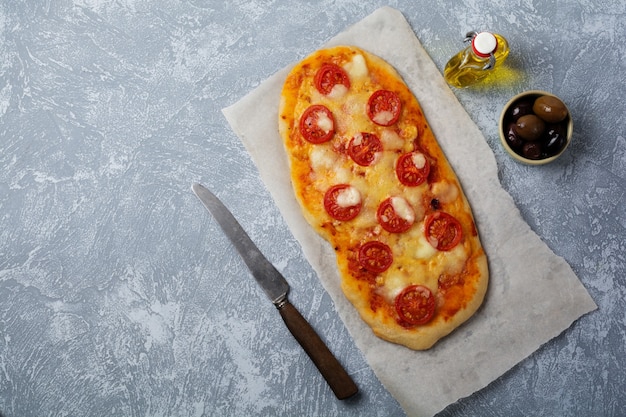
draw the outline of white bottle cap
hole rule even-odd
[[[497,39],[492,33],[488,32],[479,32],[472,40],[472,46],[474,53],[480,57],[486,58],[497,49]]]

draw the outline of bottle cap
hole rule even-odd
[[[479,32],[472,40],[472,48],[475,54],[480,57],[485,58],[489,57],[491,53],[495,51],[497,47],[497,39],[492,33],[488,32]]]

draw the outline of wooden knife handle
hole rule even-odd
[[[358,387],[315,331],[299,312],[288,300],[283,305],[278,307],[280,314],[290,331],[314,363],[321,373],[338,399],[342,400],[350,397],[358,392]]]

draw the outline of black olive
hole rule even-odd
[[[542,155],[542,151],[540,143],[536,142],[528,142],[523,145],[522,151],[522,156],[528,159],[534,159],[532,160],[540,159]]]
[[[439,210],[440,208],[440,203],[438,199],[435,198],[431,200],[431,206],[433,210]]]
[[[566,142],[566,129],[564,125],[560,124],[556,124],[554,125],[549,125],[546,129],[543,140],[543,149],[547,156],[552,156],[557,154],[564,146]]]
[[[509,119],[516,122],[519,117],[532,113],[533,106],[533,102],[527,99],[525,101],[524,99],[514,103],[509,110]]]
[[[507,142],[511,148],[516,149],[521,148],[524,142],[522,138],[517,134],[514,127],[515,123],[511,122],[505,132],[505,137]]]

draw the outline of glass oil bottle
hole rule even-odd
[[[501,35],[489,32],[476,32],[472,31],[467,33],[464,42],[470,44],[454,56],[449,60],[444,69],[444,77],[449,84],[458,88],[463,88],[476,83],[483,79],[504,62],[509,53],[509,45],[505,38]]]

